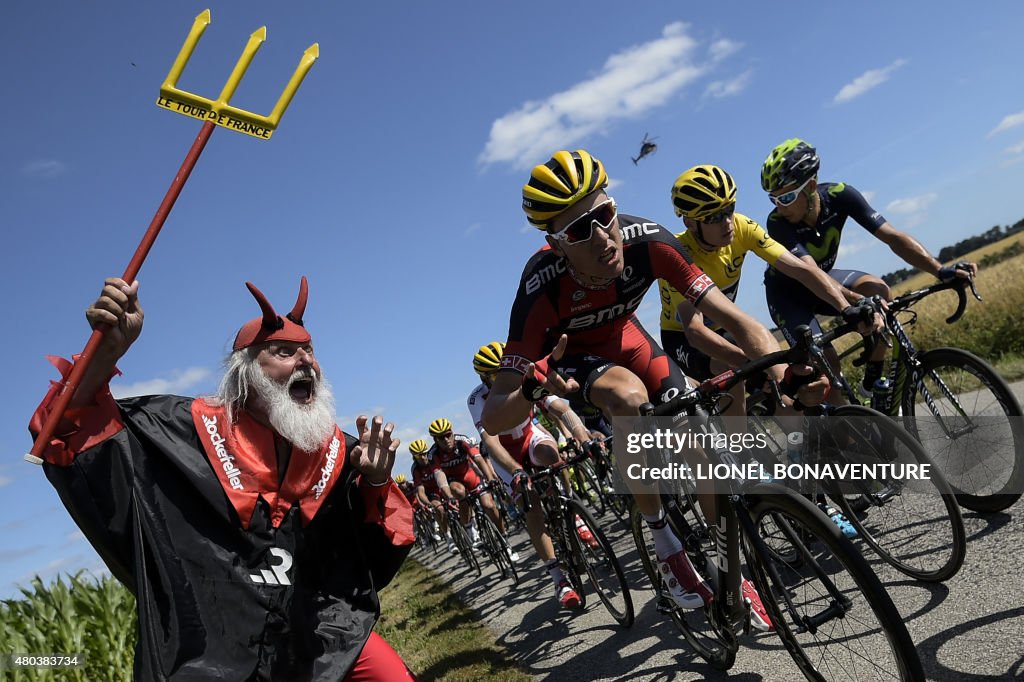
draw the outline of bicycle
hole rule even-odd
[[[482,569],[473,549],[472,543],[466,530],[461,523],[458,502],[450,502],[445,505],[446,509],[448,530],[458,552],[470,571],[476,573],[477,577],[482,574]]]
[[[530,481],[535,482],[544,517],[556,555],[570,584],[580,597],[582,609],[586,604],[586,593],[583,587],[582,575],[586,574],[599,598],[615,621],[627,629],[633,624],[635,617],[633,601],[620,563],[610,543],[589,512],[578,499],[574,499],[565,489],[561,471],[585,458],[585,455],[574,455],[555,465],[536,470],[529,474]],[[590,532],[594,542],[584,541],[577,529],[577,518]],[[529,511],[529,495],[525,493],[522,497],[525,510]]]
[[[837,406],[825,404],[806,411],[799,430],[808,437],[799,460],[804,464],[828,462],[838,467],[845,465],[908,464],[929,468],[931,474],[925,479],[910,482],[889,477],[875,480],[825,481],[809,491],[814,499],[832,499],[856,531],[856,537],[864,541],[885,561],[901,572],[921,581],[945,581],[958,572],[966,556],[966,535],[955,495],[918,440],[898,423],[879,411],[860,405]],[[801,347],[806,349],[812,363],[836,386],[845,381],[835,374],[825,358],[823,348],[840,336],[855,330],[849,323],[814,338],[807,327],[802,328]],[[765,430],[766,414],[752,418],[755,430]],[[785,463],[792,458],[788,453],[778,458]]]
[[[472,514],[481,539],[481,548],[498,570],[501,578],[510,578],[514,586],[518,585],[520,581],[516,563],[512,558],[512,550],[507,540],[502,534],[486,512],[481,503],[480,497],[493,487],[487,484],[468,493],[466,499],[472,506]]]
[[[559,450],[563,456],[571,458],[575,463],[569,467],[570,472],[569,476],[573,493],[580,499],[591,505],[599,517],[603,517],[608,510],[624,526],[628,525],[629,502],[627,496],[617,495],[609,480],[611,476],[600,477],[594,465],[594,453],[601,451],[592,445],[583,454],[575,441],[570,441]]]
[[[437,533],[433,513],[424,509],[418,508],[414,510],[414,533],[417,543],[425,553],[429,547],[432,552],[436,554],[440,536],[435,534]]]
[[[1007,384],[987,362],[965,350],[945,347],[924,351],[917,350],[905,330],[916,323],[917,313],[911,307],[930,295],[953,289],[959,298],[956,310],[946,321],[949,325],[960,319],[967,305],[966,288],[978,301],[982,300],[972,279],[957,278],[899,296],[890,303],[884,314],[887,330],[895,340],[886,373],[892,396],[878,408],[895,418],[902,413],[905,428],[916,436],[938,465],[963,507],[980,512],[994,512],[1006,509],[1017,501],[1024,490],[1024,419],[1020,404]],[[859,402],[851,388],[845,383],[844,390],[853,402]],[[904,323],[899,320],[901,314],[910,315]],[[855,365],[868,356],[869,348]]]
[[[724,670],[733,665],[738,647],[738,631],[750,632],[750,603],[742,598],[740,564],[741,551],[777,634],[806,679],[875,679],[924,680],[924,673],[912,640],[895,605],[861,554],[813,503],[797,493],[773,482],[726,480],[716,494],[717,508],[715,524],[709,526],[690,496],[676,496],[666,509],[669,524],[680,538],[695,567],[709,578],[715,595],[711,603],[695,611],[682,610],[663,592],[652,544],[644,535],[644,525],[635,513],[634,538],[657,598],[659,611],[668,613],[688,643],[713,667]],[[805,361],[808,349],[799,347],[780,351],[709,380],[655,408],[649,404],[641,411],[645,415],[684,416],[705,433],[721,433],[710,414],[720,395],[736,383],[772,365]],[[706,448],[711,465],[738,462],[725,447]],[[780,555],[798,556],[799,562],[781,561]]]

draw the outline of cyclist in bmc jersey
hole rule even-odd
[[[503,521],[491,495],[483,489],[482,473],[488,481],[495,480],[494,471],[467,437],[453,432],[453,427],[449,419],[439,418],[432,422],[428,429],[435,442],[427,456],[438,465],[434,472],[435,479],[442,494],[450,503],[459,500],[461,522],[466,529],[474,546],[479,546],[481,539],[469,506],[465,499],[468,491],[483,491],[479,498],[485,512],[501,533],[505,532]]]
[[[687,230],[675,235],[695,262],[731,301],[735,301],[745,258],[750,251],[767,263],[804,284],[831,308],[832,315],[847,307],[847,302],[837,284],[819,269],[804,263],[771,238],[759,224],[746,216],[735,212],[737,189],[733,178],[721,168],[711,165],[700,165],[687,170],[678,177],[672,187],[672,200],[676,214],[682,217]],[[689,376],[702,381],[743,363],[749,359],[720,324],[703,314],[663,278],[659,283],[662,306],[660,321],[662,346]],[[744,415],[744,385],[737,384],[723,413],[730,416]]]
[[[843,183],[817,183],[820,160],[814,147],[800,139],[793,137],[773,148],[762,166],[761,183],[776,208],[768,216],[766,227],[769,234],[786,249],[809,265],[817,266],[840,284],[847,299],[853,301],[862,296],[879,295],[887,300],[891,299],[889,288],[880,278],[862,271],[835,269],[842,231],[850,217],[869,233],[884,243],[905,262],[944,281],[957,277],[973,277],[977,271],[977,265],[969,262],[963,270],[950,266],[942,266],[913,236],[897,230],[878,212],[874,210],[853,186]],[[814,316],[819,312],[831,313],[808,289],[777,268],[769,267],[765,275],[766,297],[771,316],[792,344],[796,327],[806,323],[815,334],[822,331]],[[881,366],[886,347],[878,343],[866,369],[862,388],[868,391],[882,372]],[[830,361],[838,368],[838,359],[833,350],[829,349]]]
[[[438,486],[434,475],[437,465],[428,457],[429,445],[425,439],[418,439],[410,443],[409,449],[413,459],[410,475],[418,499],[425,509],[432,509],[435,521],[441,532],[447,539],[447,548],[450,553],[457,553],[457,547],[452,539],[447,526],[447,517],[444,511],[444,499]]]
[[[531,224],[546,231],[547,245],[532,257],[525,268],[511,314],[509,335],[501,368],[484,409],[482,423],[491,433],[511,429],[530,415],[533,403],[551,392],[599,408],[607,416],[639,416],[639,407],[646,402],[663,403],[687,388],[686,377],[641,327],[634,313],[654,280],[664,277],[696,307],[721,323],[750,357],[758,357],[779,347],[772,336],[758,323],[737,309],[697,267],[675,237],[658,223],[618,212],[614,200],[604,192],[608,180],[603,165],[585,150],[557,152],[547,163],[535,167],[523,192],[523,207]],[[639,486],[633,493],[651,530],[667,591],[682,608],[699,608],[712,598],[711,590],[695,571],[679,541],[667,527],[660,499]],[[752,586],[747,592],[760,615],[760,627],[768,627],[768,619]],[[825,383],[818,380],[809,385],[822,392]]]

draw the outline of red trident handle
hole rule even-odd
[[[201,128],[125,271],[121,278],[129,283],[135,280],[160,231],[215,128],[214,122],[206,121]],[[106,330],[106,326],[102,325],[93,331],[86,345],[68,376],[63,382],[61,390],[29,453],[25,455],[25,460],[38,465],[42,463],[41,455],[51,440],[57,426],[64,414],[84,374],[92,362]]]

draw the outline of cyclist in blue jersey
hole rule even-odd
[[[892,299],[889,287],[881,278],[865,272],[835,268],[842,231],[849,217],[869,233],[884,243],[905,262],[944,281],[957,277],[973,277],[977,271],[976,263],[966,263],[964,267],[944,266],[930,254],[924,246],[909,234],[897,230],[877,211],[871,207],[860,192],[847,183],[819,183],[817,178],[820,162],[816,149],[804,140],[793,137],[773,148],[762,166],[761,183],[775,207],[767,218],[766,229],[770,236],[799,258],[824,270],[840,285],[844,296],[852,303],[864,296],[878,295],[887,300]],[[814,314],[835,314],[833,310],[800,283],[771,266],[766,269],[765,282],[767,302],[771,316],[792,345],[796,327],[807,323],[815,334],[822,332]],[[867,365],[862,387],[867,392],[881,375],[886,346],[878,344]],[[830,360],[838,368],[838,359],[833,350],[829,349]]]

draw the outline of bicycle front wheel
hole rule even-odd
[[[486,514],[480,514],[477,521],[486,550],[488,555],[497,568],[502,578],[510,578],[514,586],[519,584],[519,577],[515,563],[512,559],[510,546],[493,522]]]
[[[574,563],[586,572],[598,596],[608,611],[617,622],[624,627],[629,627],[633,624],[635,616],[631,594],[620,564],[611,545],[590,514],[577,500],[569,500],[566,504],[567,518],[572,519],[579,517],[589,531],[588,541],[581,538],[581,528],[571,535],[570,545],[574,558]]]
[[[956,348],[938,348],[919,355],[921,377],[917,384],[906,386],[903,393],[903,413],[907,418],[907,428],[916,435],[942,472],[963,507],[980,512],[992,512],[1004,510],[1016,502],[1024,490],[1024,421],[1020,405],[1008,385],[988,363],[971,353]]]
[[[767,486],[757,485],[745,497],[745,509],[740,507],[743,549],[751,576],[780,638],[806,679],[859,682],[863,680],[898,680],[908,682],[926,679],[912,640],[895,605],[863,557],[820,510],[804,497],[773,485],[770,494],[757,494]],[[777,560],[778,548],[786,543],[791,549],[782,553],[798,552],[805,559],[797,565]],[[751,536],[774,528],[772,537]]]
[[[835,500],[862,539],[885,561],[906,575],[925,581],[944,581],[956,574],[963,563],[966,551],[966,538],[959,507],[952,491],[919,442],[892,418],[865,406],[847,405],[835,409],[823,422],[828,433],[841,441],[833,442],[840,462],[874,464],[917,465],[920,471],[929,471],[927,477],[916,479],[887,477],[869,481],[843,482],[842,488],[857,495],[833,495]]]
[[[450,516],[448,521],[449,531],[462,559],[470,570],[478,576],[481,575],[481,569],[479,561],[476,555],[467,531],[461,524],[457,516]]]

